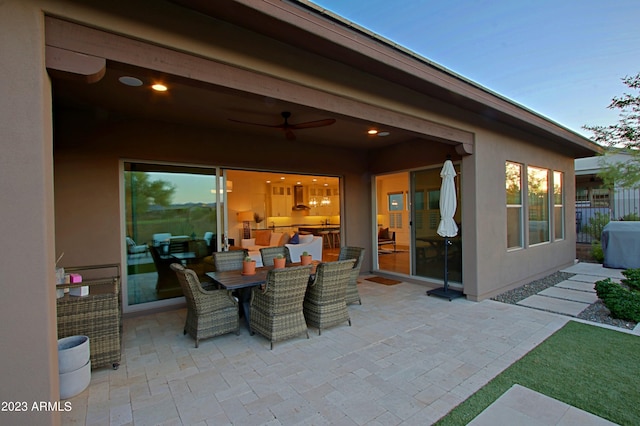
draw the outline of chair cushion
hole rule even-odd
[[[389,234],[389,229],[388,227],[386,228],[381,228],[378,235],[378,239],[381,240],[387,240],[391,239],[390,232]]]
[[[290,244],[299,244],[299,234],[297,232],[290,238],[289,243]]]
[[[270,245],[271,235],[271,231],[269,230],[257,230],[259,231],[255,231],[255,244],[259,246],[268,246]]]

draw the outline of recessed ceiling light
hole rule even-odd
[[[375,129],[371,129],[366,132],[370,135],[376,135],[378,132],[379,131]]]
[[[390,132],[384,131],[383,132],[379,132],[378,131],[377,136],[382,137],[384,137],[390,135]]]
[[[155,90],[161,92],[167,91],[169,89],[163,84],[157,83],[150,86]]]
[[[139,79],[134,77],[128,76],[122,76],[117,80],[123,84],[128,86],[137,87],[141,86],[144,83]]]

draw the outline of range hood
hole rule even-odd
[[[299,211],[310,210],[310,207],[304,204],[304,189],[302,185],[295,185],[293,193],[294,199],[293,208],[292,206],[292,211]]]

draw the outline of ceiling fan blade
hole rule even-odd
[[[286,139],[292,141],[296,140],[296,137],[294,133],[288,128],[284,130],[285,132]]]
[[[264,127],[275,128],[283,129],[286,127],[282,124],[276,125],[270,125],[258,123],[244,121],[232,119],[228,119],[229,121],[238,123]]]
[[[296,124],[291,124],[290,123],[289,128],[294,129],[303,129],[321,127],[328,126],[333,124],[337,121],[334,119],[322,119],[324,120],[320,120],[307,122]]]

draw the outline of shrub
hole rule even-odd
[[[631,289],[636,291],[640,291],[640,269],[636,268],[634,269],[628,269],[623,271],[622,273],[626,278],[620,281]]]
[[[610,311],[612,317],[635,322],[640,322],[640,292],[627,289],[607,278],[607,279],[596,282],[595,287],[598,296]]]
[[[604,259],[604,254],[600,241],[597,240],[592,242],[591,249],[591,254],[594,259],[595,260],[599,263],[603,263]]]
[[[624,221],[640,221],[640,216],[637,215],[639,214],[634,213],[630,213],[628,214],[623,216],[621,220]]]
[[[596,212],[593,217],[589,218],[588,223],[584,225],[583,231],[589,235],[595,240],[600,240],[601,238],[602,231],[606,224],[610,222],[610,216],[601,212]]]

